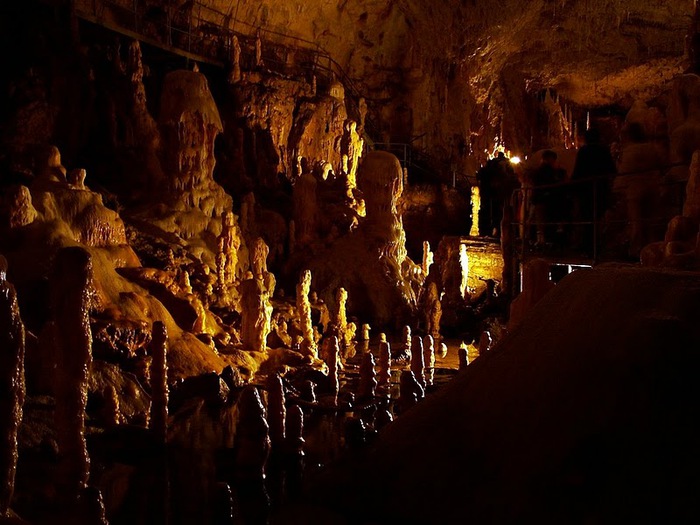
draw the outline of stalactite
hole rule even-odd
[[[152,393],[150,427],[156,437],[160,442],[164,443],[167,438],[168,424],[168,399],[169,395],[167,363],[168,336],[166,326],[160,321],[153,322],[152,335],[152,339],[150,345],[150,354],[152,358],[151,371],[151,389]]]
[[[56,255],[50,284],[52,317],[56,335],[56,365],[59,372],[55,379],[56,410],[55,415],[56,437],[60,454],[59,478],[66,501],[75,501],[88,482],[90,462],[85,441],[85,409],[87,401],[88,373],[92,360],[92,338],[89,313],[93,303],[93,268],[91,255],[81,247],[62,248]]]
[[[15,289],[6,279],[6,259],[0,254],[0,393],[0,438],[2,445],[0,449],[0,519],[7,517],[14,491],[15,478],[18,456],[18,431],[22,418],[25,393],[24,368],[25,346],[25,333],[19,310]]]

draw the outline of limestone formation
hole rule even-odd
[[[28,187],[20,185],[21,186],[13,186],[5,190],[4,198],[0,199],[0,229],[4,226],[11,229],[25,226],[32,223],[37,217],[37,212],[32,203],[32,196]]]
[[[433,281],[429,281],[427,289],[422,293],[420,304],[422,318],[426,332],[435,337],[439,337],[440,331],[440,324],[442,316],[442,306],[439,295],[437,284]]]
[[[296,288],[296,306],[300,321],[300,326],[303,339],[301,346],[302,353],[308,355],[314,359],[318,357],[316,341],[313,331],[311,311],[311,304],[309,297],[311,282],[311,271],[305,270],[302,274],[301,278]]]
[[[375,368],[374,357],[371,353],[367,353],[363,356],[359,371],[360,375],[360,379],[357,398],[361,402],[374,399],[376,389],[378,384],[376,377]]]
[[[238,38],[235,34],[232,39],[231,52],[232,53],[231,60],[231,69],[228,77],[228,81],[233,84],[239,82],[241,79],[241,65],[240,61],[241,55],[241,47]]]
[[[51,304],[56,350],[55,356],[58,373],[55,378],[56,406],[54,419],[60,459],[61,485],[67,501],[77,501],[79,495],[88,482],[90,462],[85,441],[85,409],[87,401],[88,375],[92,360],[92,337],[89,317],[93,302],[93,263],[90,254],[80,246],[61,249],[56,255],[51,282]]]
[[[424,363],[425,365],[424,380],[425,386],[432,386],[434,380],[435,358],[434,338],[430,335],[426,335],[423,340]]]
[[[333,322],[336,327],[341,338],[345,341],[345,336],[348,326],[346,305],[348,297],[347,291],[342,287],[337,289],[335,296],[336,304],[336,309],[334,315]]]
[[[265,408],[255,387],[250,385],[244,388],[238,400],[238,409],[239,417],[236,429],[236,452],[235,456],[236,474],[240,480],[261,481],[265,476],[266,465],[270,450],[269,427],[266,418]]]
[[[394,351],[392,354],[392,359],[397,360],[403,361],[407,361],[411,359],[411,347],[412,343],[411,334],[411,328],[408,324],[403,327],[401,341],[399,349]]]
[[[261,279],[255,278],[248,271],[249,277],[240,284],[241,304],[242,309],[241,316],[241,340],[245,349],[260,352],[265,352],[267,337],[271,330],[271,322],[272,308],[269,298],[269,293]]]
[[[67,178],[67,182],[76,189],[87,189],[85,185],[86,173],[86,169],[75,169],[68,172]]]
[[[8,513],[13,497],[18,456],[18,432],[22,419],[25,390],[24,364],[25,356],[25,330],[20,314],[15,289],[6,279],[6,261],[0,254],[0,390],[2,394],[0,401],[0,432],[2,432],[0,454],[0,521],[8,517]]]
[[[168,405],[169,393],[167,363],[168,333],[164,323],[157,321],[153,323],[150,353],[152,360],[150,377],[151,391],[151,408],[150,427],[158,440],[163,443],[166,441],[168,429]]]
[[[459,367],[459,371],[463,371],[468,367],[469,363],[469,356],[468,349],[467,345],[463,342],[460,346],[458,350]]]
[[[360,335],[358,339],[361,341],[369,341],[370,339],[370,332],[371,328],[369,324],[365,323],[361,325],[361,331]]]
[[[424,275],[426,276],[429,274],[430,268],[434,261],[434,255],[431,250],[430,243],[427,241],[423,241],[423,249],[422,270]]]
[[[411,370],[419,384],[423,387],[425,387],[425,370],[424,351],[422,338],[419,336],[414,336],[412,341],[411,356]]]
[[[441,359],[445,359],[447,356],[448,352],[448,348],[446,344],[447,343],[441,342],[440,345],[439,350],[439,354],[438,354]]]
[[[479,355],[482,355],[491,350],[493,343],[493,339],[489,331],[487,330],[481,333],[479,340],[478,349]]]
[[[283,382],[279,374],[273,374],[268,377],[267,386],[267,414],[269,429],[270,440],[273,451],[281,451],[285,444],[285,427],[286,415],[285,394]]]

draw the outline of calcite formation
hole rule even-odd
[[[432,386],[434,381],[435,357],[434,338],[430,335],[426,335],[423,339],[424,361],[425,368],[424,375],[424,382],[425,386]]]
[[[371,353],[367,353],[362,358],[362,362],[360,368],[360,380],[357,397],[358,401],[372,400],[375,395],[376,388],[378,384],[376,377],[375,368],[374,357]]]
[[[309,295],[311,286],[311,271],[305,270],[302,274],[299,282],[296,288],[296,305],[298,314],[300,318],[300,325],[303,339],[301,348],[303,353],[317,359],[317,350],[316,341],[313,333],[311,303],[309,299]]]
[[[268,378],[267,387],[267,414],[271,446],[273,451],[280,452],[285,445],[286,436],[285,431],[286,417],[285,394],[282,378],[277,374],[273,374]]]
[[[413,337],[411,349],[411,369],[417,382],[423,387],[425,387],[425,376],[424,378],[425,367],[423,341],[421,337],[417,335]]]

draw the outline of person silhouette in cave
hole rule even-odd
[[[574,228],[574,246],[589,252],[593,249],[595,224],[602,218],[607,208],[610,198],[610,176],[616,173],[616,167],[609,148],[601,143],[599,131],[594,128],[586,130],[584,137],[585,144],[578,151],[572,175],[573,214],[574,222],[590,223]]]
[[[479,230],[481,235],[490,235],[496,237],[500,237],[500,229],[504,206],[510,197],[511,193],[517,185],[517,179],[513,169],[503,151],[499,151],[494,158],[489,160],[479,171],[477,175],[481,200],[481,205],[479,217]]]

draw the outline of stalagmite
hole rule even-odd
[[[151,408],[150,427],[157,439],[162,443],[166,442],[168,427],[168,400],[169,396],[167,362],[168,340],[167,330],[164,323],[160,321],[153,322],[152,335],[152,339],[150,345],[150,354],[152,358],[151,369]]]
[[[270,439],[273,451],[277,452],[281,450],[285,442],[285,426],[286,410],[284,386],[280,374],[274,374],[269,376],[267,383],[267,413],[270,432]]]
[[[240,44],[237,36],[235,34],[232,39],[231,50],[231,61],[232,59],[231,69],[229,73],[228,80],[232,84],[241,81],[241,66],[240,62],[241,50]]]
[[[414,406],[424,397],[424,393],[423,389],[416,379],[416,378],[413,372],[409,370],[405,370],[401,372],[400,381],[400,396],[397,402],[397,410],[401,413],[403,413]]]
[[[448,348],[447,346],[444,342],[440,344],[439,351],[439,356],[442,360],[446,358],[448,353]]]
[[[264,479],[266,465],[270,449],[269,427],[266,418],[265,409],[258,392],[254,386],[250,385],[244,388],[238,401],[239,417],[236,432],[237,450],[235,458],[237,476],[242,480],[258,481]]]
[[[88,482],[90,462],[85,441],[85,409],[87,401],[88,375],[92,360],[92,337],[90,323],[90,312],[93,302],[93,267],[91,255],[81,247],[62,248],[56,255],[52,276],[50,281],[52,318],[56,336],[56,365],[59,372],[55,379],[56,408],[55,413],[56,439],[58,444],[60,459],[60,478],[66,501],[75,501]]]
[[[256,67],[262,67],[263,64],[262,59],[262,43],[259,28],[256,33],[255,44],[255,63]]]
[[[465,370],[469,364],[468,348],[466,344],[462,343],[459,348],[458,352],[459,366],[459,371]]]
[[[301,347],[302,354],[317,358],[317,348],[313,330],[311,314],[311,304],[309,298],[312,277],[310,270],[305,270],[302,274],[301,278],[296,288],[296,304],[299,317],[301,330],[303,339]]]
[[[15,288],[6,280],[7,260],[0,254],[0,393],[0,441],[2,445],[0,449],[0,521],[7,517],[14,491],[15,478],[18,456],[18,431],[22,418],[25,393],[24,368],[25,348],[25,330],[20,315]]]
[[[335,324],[341,337],[345,338],[345,333],[347,329],[347,320],[346,305],[348,297],[347,291],[341,287],[336,292],[336,309],[334,321]]]
[[[369,341],[370,339],[370,332],[371,328],[369,324],[365,323],[361,325],[361,333],[359,339],[359,340],[364,341]]]
[[[386,341],[381,341],[379,347],[379,352],[378,373],[377,378],[379,387],[385,387],[390,384],[391,372],[391,351],[390,344]]]
[[[470,231],[470,236],[474,237],[478,237],[480,234],[485,235],[490,235],[492,232],[479,232],[479,217],[481,206],[481,202],[479,188],[478,186],[473,186],[471,190],[472,223]]]
[[[222,230],[218,240],[223,262],[223,267],[222,269],[224,284],[232,284],[235,280],[235,273],[238,262],[238,253],[241,243],[240,239],[236,232],[235,217],[231,211],[226,211],[222,217]]]
[[[425,367],[424,377],[426,386],[433,386],[434,377],[435,357],[434,340],[431,335],[426,335],[423,340],[424,363]]]
[[[442,307],[436,282],[432,281],[428,285],[427,290],[425,290],[420,302],[421,312],[426,331],[434,337],[439,337],[440,331],[440,324],[442,316]]]
[[[430,267],[434,261],[434,255],[431,250],[430,243],[427,241],[423,241],[423,249],[422,270],[424,275],[427,276],[429,273]]]
[[[271,329],[271,321],[272,307],[269,300],[269,295],[261,279],[257,279],[251,276],[242,282],[240,287],[242,312],[241,313],[241,340],[244,345],[245,349],[260,352],[264,352],[266,348],[266,341]]]
[[[374,357],[371,353],[367,353],[363,357],[359,370],[360,378],[357,400],[361,402],[374,399],[378,383],[376,378]]]
[[[393,352],[392,359],[404,361],[411,359],[411,327],[407,325],[403,327],[401,343],[399,350]]]
[[[424,376],[425,368],[423,343],[420,336],[414,336],[412,341],[411,358],[411,370],[419,384],[423,387],[425,387],[425,381]]]

